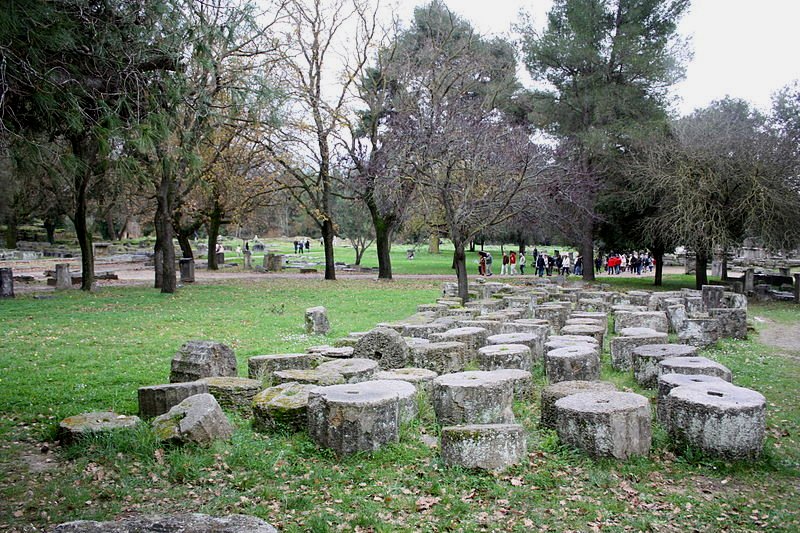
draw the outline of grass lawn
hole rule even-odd
[[[325,450],[318,450],[305,434],[262,434],[254,432],[247,420],[232,417],[237,429],[231,442],[220,442],[209,448],[161,446],[146,426],[61,449],[45,443],[61,418],[84,411],[110,409],[129,414],[136,413],[136,388],[168,380],[170,359],[182,342],[191,339],[215,339],[235,347],[241,375],[246,374],[247,356],[300,350],[323,341],[303,334],[303,309],[313,305],[327,305],[335,338],[412,314],[417,304],[435,301],[442,280],[400,279],[393,282],[267,279],[188,287],[169,297],[145,288],[106,289],[92,295],[73,291],[40,301],[28,296],[0,303],[0,529],[33,532],[72,519],[109,519],[124,513],[186,510],[214,514],[244,513],[262,517],[285,531],[434,531],[629,530],[678,531],[800,530],[798,491],[800,487],[800,353],[788,354],[759,343],[757,333],[745,341],[726,340],[703,353],[732,368],[736,384],[760,390],[768,399],[768,438],[762,459],[748,462],[727,462],[707,458],[693,450],[675,449],[656,425],[651,457],[622,462],[593,460],[559,444],[554,433],[538,428],[539,400],[516,402],[515,413],[528,434],[529,462],[498,476],[445,467],[423,437],[439,435],[430,407],[423,410],[421,420],[403,429],[400,442],[374,454],[337,459]],[[797,305],[751,305],[750,315],[766,319],[756,327],[765,327],[772,322],[800,325]],[[605,368],[603,377],[652,398],[652,391],[642,391],[629,375]],[[405,248],[395,250],[398,266],[405,261]],[[546,383],[540,370],[535,375],[537,390]],[[687,284],[681,277],[669,278],[670,285]],[[416,265],[422,264],[425,252],[418,251]],[[640,288],[641,280],[632,280],[626,286]],[[436,268],[450,273],[440,258]],[[615,277],[611,282],[619,287],[627,282]]]

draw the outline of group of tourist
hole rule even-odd
[[[631,274],[640,275],[644,272],[652,272],[655,266],[655,259],[646,252],[634,252],[632,253],[612,253],[607,256],[604,263],[606,273],[610,275],[618,275],[626,272]],[[596,261],[597,265],[597,270],[599,273],[602,263],[602,258],[598,257]]]
[[[573,265],[569,256],[560,254],[558,250],[554,250],[553,254],[541,253],[535,247],[532,254],[532,265],[534,269],[534,273],[541,277],[555,274],[567,276],[571,274],[582,275],[583,261],[581,256],[577,257]],[[500,275],[524,275],[528,260],[524,251],[511,251],[502,253],[501,270]],[[493,258],[490,252],[479,251],[478,272],[480,276],[493,276],[492,268]]]
[[[299,240],[293,241],[294,249],[294,254],[302,254],[310,250],[310,242],[307,238],[305,241]]]

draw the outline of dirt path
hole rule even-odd
[[[800,358],[800,323],[787,324],[783,324],[770,320],[760,319],[756,316],[756,321],[761,320],[762,324],[759,330],[759,342],[766,345],[776,347],[785,351],[793,357]]]

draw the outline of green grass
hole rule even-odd
[[[303,334],[303,309],[313,305],[327,305],[336,337],[409,315],[418,304],[435,300],[442,280],[397,280],[389,284],[362,280],[334,281],[272,279],[261,281],[191,286],[170,297],[145,288],[106,289],[94,294],[60,293],[48,301],[26,297],[0,302],[0,502],[0,524],[12,530],[31,530],[74,519],[110,519],[123,513],[187,510],[215,514],[245,513],[262,517],[285,531],[422,530],[481,531],[580,530],[755,530],[796,531],[800,528],[797,501],[800,472],[800,360],[759,343],[757,335],[745,341],[724,341],[704,353],[731,367],[737,384],[759,390],[768,398],[768,437],[763,458],[748,462],[726,462],[674,447],[656,424],[651,457],[621,462],[591,459],[560,444],[554,432],[538,429],[539,400],[515,402],[515,414],[528,433],[529,461],[498,476],[442,466],[437,450],[423,443],[421,436],[439,432],[429,406],[419,421],[403,428],[400,441],[375,453],[339,459],[315,446],[305,434],[261,434],[253,431],[247,420],[232,415],[237,430],[231,442],[218,442],[210,448],[161,446],[146,425],[41,454],[39,448],[62,417],[84,411],[112,408],[122,413],[136,413],[136,387],[167,381],[171,357],[183,341],[194,338],[215,339],[234,346],[243,376],[248,355],[299,350],[325,341]],[[798,308],[787,304],[753,305],[749,314],[800,326]],[[653,397],[653,392],[640,389],[630,375],[605,368],[603,376],[628,389]],[[40,465],[42,457],[53,459],[52,467],[33,474],[27,464]],[[615,286],[638,287],[640,280],[614,278]],[[536,373],[537,389],[545,383],[540,371]]]

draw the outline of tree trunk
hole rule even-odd
[[[526,251],[526,243],[524,239],[520,239],[518,242],[518,253],[525,253]]]
[[[728,275],[727,252],[727,248],[723,248],[722,254],[721,265],[721,280],[725,281],[728,280]]]
[[[473,239],[474,240],[470,240],[469,247],[469,251],[471,252],[475,252],[475,240]]]
[[[334,227],[332,221],[328,218],[323,221],[321,227],[324,246],[325,260],[325,280],[336,280],[335,268],[334,249],[333,243],[335,234],[334,233]]]
[[[16,218],[12,218],[7,221],[6,226],[5,234],[6,248],[13,249],[17,248],[18,234],[18,227]]]
[[[116,231],[114,224],[112,209],[109,209],[106,213],[106,220],[107,232],[109,240],[114,241],[118,241],[119,237]]]
[[[161,289],[163,285],[163,259],[162,246],[159,238],[157,233],[155,248],[154,246],[154,288]]]
[[[363,255],[365,248],[357,244],[353,246],[353,247],[355,251],[355,264],[356,266],[360,266]]]
[[[466,264],[465,247],[464,243],[459,240],[454,240],[453,244],[455,248],[453,259],[453,264],[456,271],[458,288],[458,295],[464,305],[468,300],[468,278]]]
[[[94,283],[94,265],[93,246],[91,230],[88,226],[87,215],[87,201],[85,188],[79,188],[75,206],[75,212],[72,219],[81,251],[81,257],[82,275],[81,290],[88,291],[92,290]]]
[[[429,241],[429,253],[434,254],[440,254],[439,243],[439,237],[438,233],[433,233],[435,234],[431,234]]]
[[[391,254],[390,256],[391,248],[392,220],[381,216],[375,203],[367,201],[367,205],[370,211],[375,231],[379,273],[377,279],[392,280]]]
[[[654,286],[661,286],[663,283],[663,266],[664,248],[655,248],[652,250],[653,258],[656,262],[655,265]]]
[[[44,220],[43,225],[46,230],[47,240],[50,245],[55,245],[55,232],[57,224],[55,221],[49,220]]]
[[[208,270],[218,270],[219,266],[217,262],[216,249],[217,242],[222,221],[222,211],[218,203],[214,207],[209,216],[209,220],[207,225],[208,235]]]
[[[161,265],[157,270],[161,272],[160,288],[162,293],[173,294],[177,287],[177,282],[175,262],[175,252],[173,240],[172,209],[173,195],[171,178],[166,174],[162,177],[157,194],[157,207],[155,219],[155,225],[157,240],[157,257],[160,253]],[[158,285],[158,273],[155,278]]]
[[[701,290],[703,285],[707,285],[708,283],[707,271],[708,259],[708,255],[706,251],[696,251],[696,289]]]
[[[183,258],[194,258],[190,240],[189,235],[179,230],[175,232],[176,234]]]
[[[584,269],[583,267],[582,279],[585,281],[595,281],[594,260],[593,254],[594,252],[594,244],[593,240],[594,230],[594,225],[591,220],[587,220],[584,226],[584,231],[580,248],[580,252],[583,258]]]

